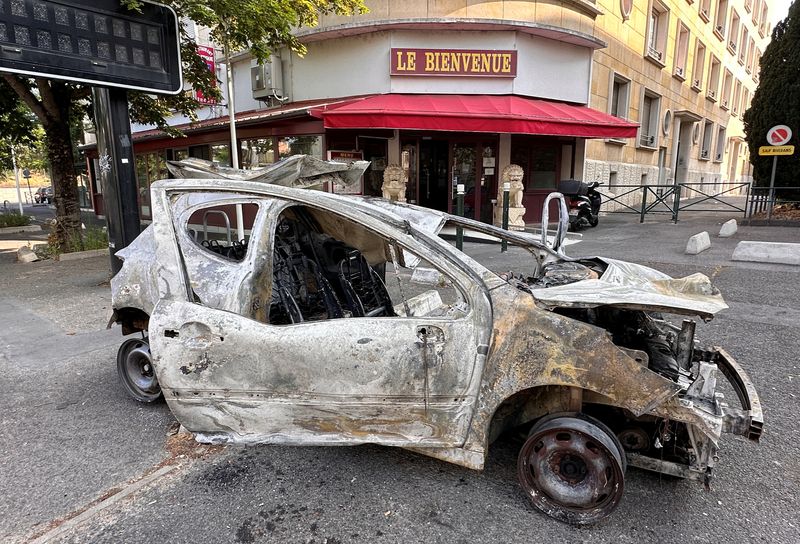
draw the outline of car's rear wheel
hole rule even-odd
[[[617,506],[624,491],[624,474],[626,466],[623,449],[611,431],[600,422],[584,415],[574,416],[565,415],[545,418],[534,425],[518,456],[518,477],[523,488],[535,507],[553,518],[575,525],[586,525],[598,522],[609,515]]]
[[[151,403],[159,400],[163,395],[153,368],[148,341],[143,338],[127,339],[120,347],[117,356],[117,369],[120,382],[126,390],[135,400],[145,403]]]

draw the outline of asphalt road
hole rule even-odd
[[[800,541],[800,427],[797,423],[800,338],[800,267],[730,262],[731,251],[738,240],[800,241],[800,228],[742,228],[732,241],[713,238],[722,218],[688,219],[674,226],[665,222],[638,224],[623,218],[604,219],[568,252],[573,255],[601,254],[650,264],[675,276],[700,271],[712,276],[731,306],[712,322],[698,327],[699,338],[728,349],[752,376],[765,406],[766,430],[760,445],[728,437],[710,493],[698,484],[670,479],[635,469],[628,470],[624,500],[610,519],[592,528],[577,529],[549,519],[529,506],[516,481],[515,467],[519,438],[506,436],[492,447],[485,472],[475,472],[402,450],[375,446],[308,448],[273,447],[209,448],[167,434],[174,421],[165,405],[144,406],[128,399],[115,379],[114,358],[120,339],[119,329],[104,330],[109,313],[108,259],[97,258],[79,262],[19,264],[0,261],[0,542],[25,542],[44,534],[59,542],[297,542],[301,543],[392,542],[757,542],[794,543]],[[524,269],[523,257],[512,252],[503,256],[484,246],[470,245],[468,251],[497,270]],[[682,254],[686,236],[709,229],[714,245],[710,251],[694,257]]]

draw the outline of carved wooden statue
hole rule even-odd
[[[402,202],[406,202],[406,188],[407,182],[406,171],[399,165],[393,164],[386,167],[383,174],[382,195],[384,199]]]

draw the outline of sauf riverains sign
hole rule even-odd
[[[489,77],[515,77],[517,73],[517,52],[513,50],[485,50],[439,49],[391,48],[391,75],[402,76],[444,76]]]

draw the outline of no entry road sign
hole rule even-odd
[[[792,131],[787,125],[776,125],[769,130],[767,134],[767,143],[771,146],[783,146],[791,140],[792,135]]]

